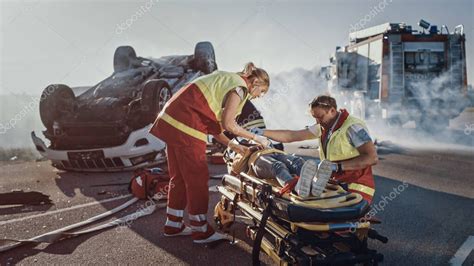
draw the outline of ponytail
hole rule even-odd
[[[243,76],[247,77],[251,76],[253,71],[257,69],[254,64],[255,63],[250,62],[248,63],[244,66],[244,68],[242,72],[240,72]]]
[[[259,80],[263,81],[265,85],[270,86],[270,81],[268,73],[263,69],[262,68],[258,68],[251,62],[250,62],[245,65],[243,70],[237,73],[248,79],[254,78],[258,78]]]

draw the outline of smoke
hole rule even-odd
[[[438,75],[430,74],[416,74],[406,75],[406,83],[411,94],[418,99],[422,99],[420,102],[424,110],[438,109],[433,111],[450,118],[453,118],[461,113],[468,104],[468,99],[462,95],[461,88],[462,84],[461,83],[462,78],[461,65],[454,65],[450,70],[445,71]]]
[[[15,148],[34,148],[34,146],[30,134],[33,130],[37,132],[37,135],[42,135],[41,132],[44,128],[40,119],[39,112],[39,104],[40,96],[36,96],[25,94],[10,94],[8,95],[0,95],[0,148],[4,148],[8,149]]]
[[[453,73],[459,70],[459,66],[455,66],[448,70],[437,75],[433,73],[427,74],[406,74],[405,86],[409,95],[419,100],[417,101],[418,109],[412,111],[413,105],[399,107],[403,115],[413,117],[409,121],[403,122],[400,127],[387,125],[386,121],[375,120],[369,121],[370,126],[376,136],[380,140],[389,140],[400,145],[410,148],[421,149],[445,149],[468,150],[472,151],[474,144],[474,135],[471,131],[471,125],[474,125],[474,109],[470,106],[470,101],[462,94],[460,86],[461,86],[460,77],[456,79]],[[451,83],[453,76],[457,83]]]
[[[373,139],[380,141],[390,141],[395,144],[405,147],[419,149],[427,148],[469,150],[474,146],[474,108],[464,108],[466,98],[461,97],[460,90],[452,86],[450,82],[451,71],[446,71],[438,75],[413,75],[408,77],[406,82],[414,96],[424,100],[420,101],[423,112],[416,111],[422,117],[431,114],[440,114],[431,119],[432,123],[441,123],[440,127],[432,130],[420,130],[420,125],[416,125],[413,120],[396,126],[390,125],[384,120],[379,117],[367,117],[366,120]],[[308,103],[315,97],[321,94],[329,94],[327,81],[320,73],[318,66],[310,70],[298,68],[289,71],[271,75],[271,85],[268,94],[263,97],[253,101],[262,114],[268,129],[301,129],[315,122],[309,112]],[[345,108],[351,113],[357,116],[360,115],[360,110],[365,104],[352,94],[334,93],[330,95],[336,98],[339,108]],[[403,115],[412,115],[408,109],[401,106],[400,109]],[[374,110],[363,110],[369,112]]]
[[[469,108],[470,102],[467,97],[463,94],[461,89],[462,83],[461,65],[456,65],[451,68],[438,74],[434,73],[423,74],[405,73],[405,84],[408,95],[417,99],[418,108],[415,112],[409,109],[416,106],[401,106],[402,115],[409,115],[415,118],[410,121],[403,123],[401,131],[394,128],[387,127],[387,124],[380,121],[374,121],[372,124],[380,138],[390,139],[408,147],[421,148],[431,148],[433,147],[445,149],[472,149],[473,145],[473,134],[464,130],[474,123],[474,109]]]
[[[327,81],[319,73],[319,66],[309,70],[298,68],[286,72],[270,75],[270,91],[263,97],[252,101],[264,117],[267,128],[274,129],[301,129],[316,122],[310,114],[308,105],[313,98],[327,91]]]
[[[269,129],[301,129],[316,122],[310,114],[308,104],[313,98],[319,95],[328,93],[328,84],[326,80],[320,73],[320,68],[316,67],[310,70],[299,68],[271,75],[271,84],[269,92],[263,97],[252,101],[261,112]],[[416,129],[415,123],[411,122],[405,123],[402,128],[396,127],[389,127],[386,122],[380,119],[366,119],[373,139],[382,140],[388,140],[400,145],[417,148],[425,148],[429,147],[457,149],[472,149],[474,145],[474,108],[470,107],[465,109],[460,115],[449,121],[449,127],[439,131],[422,132]],[[44,128],[40,119],[38,105],[40,97],[23,94],[11,94],[9,95],[0,95],[0,148],[34,148],[30,135],[30,131],[36,131],[38,136],[44,138],[41,132]],[[459,93],[454,90],[442,89],[449,85],[449,78],[450,72],[446,71],[440,75],[428,78],[420,76],[411,76],[410,83],[413,91],[418,93],[420,97],[425,99],[424,106],[434,108],[438,99],[458,99]],[[337,95],[333,95],[336,99],[340,108],[347,108],[349,112],[355,113],[350,107],[350,103],[354,98]],[[452,108],[460,107],[461,103],[457,100],[452,103]]]

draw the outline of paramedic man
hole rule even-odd
[[[333,178],[338,181],[350,191],[360,194],[371,203],[375,191],[374,180],[372,172],[372,166],[376,164],[378,159],[375,146],[370,136],[365,122],[351,115],[344,109],[337,110],[337,104],[335,99],[329,96],[323,95],[317,97],[310,103],[311,113],[316,120],[315,124],[302,130],[258,130],[253,133],[260,134],[273,140],[285,143],[305,140],[319,138],[319,156],[321,160],[326,159],[332,162]]]

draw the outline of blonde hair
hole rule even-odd
[[[265,70],[261,68],[257,68],[252,62],[248,62],[244,67],[243,71],[237,73],[248,79],[256,78],[264,82],[266,86],[270,86],[270,79],[268,74]]]

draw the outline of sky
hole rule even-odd
[[[404,22],[415,27],[420,17],[436,25],[446,24],[451,31],[457,24],[463,24],[467,39],[468,75],[469,84],[474,80],[474,50],[474,0],[431,1],[419,0],[389,0],[275,1],[271,0],[221,1],[171,1],[157,0],[135,1],[81,1],[77,0],[33,1],[10,1],[0,0],[0,94],[23,93],[37,95],[49,84],[64,83],[72,87],[94,85],[112,73],[113,69],[112,61],[115,48],[121,45],[132,45],[139,55],[156,57],[175,54],[192,54],[196,41],[211,41],[214,45],[219,69],[238,72],[249,60],[273,74],[298,68],[311,69],[328,64],[335,47],[347,44],[349,30],[358,23],[365,28],[387,22]]]
[[[270,92],[264,99],[254,100],[270,128],[299,129],[315,121],[307,111],[307,103],[315,96],[325,91],[327,84],[315,75],[320,66],[329,65],[329,58],[337,46],[346,46],[351,28],[365,28],[388,22],[404,22],[418,30],[417,22],[422,18],[436,25],[445,24],[452,31],[456,25],[463,24],[466,35],[468,78],[469,83],[474,83],[474,16],[474,0],[431,1],[423,0],[346,0],[296,1],[256,0],[228,1],[173,1],[157,0],[125,1],[103,0],[8,1],[0,0],[0,147],[15,147],[32,146],[30,132],[35,131],[40,138],[44,129],[38,113],[39,94],[50,84],[66,84],[71,87],[95,85],[113,72],[113,53],[119,45],[132,45],[140,57],[192,54],[196,43],[200,41],[211,41],[214,45],[219,70],[240,71],[245,63],[252,61],[269,72],[272,78]]]

